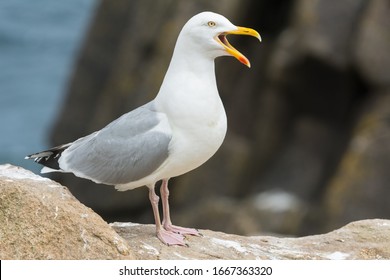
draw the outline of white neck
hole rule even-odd
[[[165,76],[157,98],[161,95],[171,95],[175,91],[180,90],[182,96],[188,96],[190,94],[201,96],[203,94],[212,94],[214,93],[209,91],[211,90],[218,94],[215,73],[214,58],[205,55],[200,51],[194,48],[194,46],[188,45],[186,40],[180,36],[179,37],[175,47],[170,64]],[[208,92],[203,90],[207,88]]]

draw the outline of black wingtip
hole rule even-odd
[[[47,150],[29,155],[26,156],[25,159],[33,159],[35,162],[55,170],[60,170],[60,169],[58,161],[61,156],[62,152],[70,146],[72,144],[67,144],[59,146]]]

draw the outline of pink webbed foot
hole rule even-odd
[[[176,233],[182,235],[188,235],[201,236],[201,232],[200,234],[198,230],[192,228],[188,228],[177,226],[170,224],[165,224],[163,225],[166,230],[170,232]]]
[[[187,246],[187,245],[184,241],[184,236],[180,234],[170,231],[164,230],[166,229],[162,229],[157,231],[157,236],[159,239],[161,241],[166,245],[170,246],[173,245]]]

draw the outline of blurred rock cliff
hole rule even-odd
[[[250,59],[253,68],[248,69],[231,58],[218,58],[216,67],[219,90],[227,112],[229,124],[228,133],[223,145],[214,157],[198,169],[170,181],[173,221],[178,224],[247,235],[265,232],[290,235],[303,235],[324,232],[358,219],[390,217],[390,185],[390,55],[390,2],[386,0],[317,0],[282,1],[228,0],[217,1],[139,0],[102,0],[87,35],[62,108],[52,132],[52,145],[69,142],[99,129],[122,114],[152,99],[156,94],[169,63],[176,38],[182,26],[193,15],[206,9],[223,14],[235,24],[255,28],[264,38],[261,44],[251,38],[230,36],[228,40]],[[100,185],[65,174],[57,174],[54,178],[69,187],[74,195],[109,221],[154,222],[145,187],[126,192],[117,192],[111,187]]]

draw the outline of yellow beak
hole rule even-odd
[[[253,29],[244,27],[237,27],[237,30],[222,33],[216,37],[216,40],[224,47],[228,54],[229,54],[237,59],[242,63],[248,67],[250,67],[250,63],[248,59],[230,44],[226,37],[228,35],[247,35],[255,37],[261,42],[261,37],[259,33]]]

